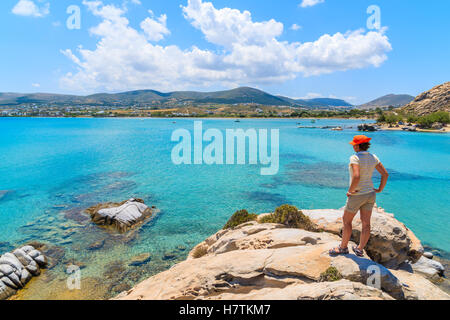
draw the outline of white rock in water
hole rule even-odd
[[[423,256],[429,259],[433,259],[434,256],[433,253],[429,252],[425,252],[424,251]]]
[[[0,278],[0,300],[4,300],[8,298],[16,293],[16,290],[8,286],[4,283],[3,283]]]
[[[445,269],[442,264],[437,261],[433,260],[423,257],[421,257],[416,263],[412,264],[412,269],[413,267],[414,272],[419,273],[430,279],[436,279],[440,277],[444,273]]]
[[[14,272],[13,266],[12,268],[9,264],[0,264],[0,272],[4,275],[6,276]]]
[[[25,267],[34,261],[26,252],[21,249],[17,249],[13,251],[13,253],[16,257],[22,264]]]
[[[6,253],[0,257],[0,301],[8,298],[16,293],[18,289],[22,288],[30,281],[32,277],[40,275],[40,266],[45,266],[47,262],[45,256],[40,252],[31,246],[25,246],[10,252]]]
[[[24,267],[14,254],[7,252],[9,253],[6,253],[0,257],[0,264],[5,264],[9,265],[15,269],[21,271]]]
[[[26,253],[29,254],[30,252],[35,250],[35,248],[33,246],[29,245],[25,246],[20,249],[22,250]]]
[[[33,261],[25,267],[33,276],[37,276],[40,275],[40,269],[37,262],[35,261]]]
[[[90,214],[93,222],[100,225],[113,226],[121,232],[128,231],[130,228],[139,223],[153,214],[153,210],[143,203],[143,200],[137,199],[131,199],[127,201],[119,203],[111,203],[99,204],[90,208],[86,209],[86,212]]]
[[[0,279],[0,282],[2,282],[6,285],[14,289],[19,289],[19,288],[21,285],[20,280],[17,277],[14,273],[12,273],[9,277],[5,277],[7,276],[5,276]],[[16,283],[16,281],[13,281],[9,278],[10,277],[12,276],[15,280],[17,279],[18,284],[19,282],[20,286]]]
[[[41,254],[40,255],[34,258],[35,262],[41,267],[45,267],[47,264],[47,260],[45,256]]]
[[[28,252],[24,250],[26,252],[27,252],[28,255],[34,259],[40,255],[41,255],[41,252],[37,250],[34,249],[29,251]],[[23,251],[23,248],[22,249]]]
[[[144,213],[148,208],[148,206],[144,204],[139,202],[135,202],[133,198],[124,204],[119,207],[114,208],[102,209],[98,211],[99,215],[110,218],[112,220],[116,220],[126,224],[130,225],[134,223],[142,217]]]
[[[27,269],[23,269],[22,272],[20,280],[23,286],[31,280],[32,276],[32,275]]]

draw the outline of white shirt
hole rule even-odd
[[[373,172],[375,168],[380,162],[377,156],[370,153],[366,151],[360,152],[350,157],[350,163],[349,167],[350,177],[350,186],[351,184],[353,175],[352,164],[356,164],[360,166],[360,181],[357,187],[356,186],[357,193],[354,194],[358,195],[367,194],[373,192],[374,190],[372,178]]]

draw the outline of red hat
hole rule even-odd
[[[353,141],[350,142],[351,145],[357,145],[365,143],[370,142],[372,138],[370,138],[364,135],[358,135],[354,137]]]

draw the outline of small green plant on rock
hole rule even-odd
[[[259,221],[262,223],[275,223],[282,224],[288,227],[293,228],[303,229],[309,231],[318,231],[314,223],[304,214],[300,211],[294,206],[290,205],[282,205],[276,209],[274,213],[264,217]]]
[[[243,209],[245,210],[240,210],[235,212],[231,218],[228,221],[224,227],[224,229],[228,229],[233,228],[244,223],[257,220],[257,215],[252,213],[253,214],[249,214],[247,210]]]
[[[329,267],[326,271],[321,274],[320,277],[319,282],[332,282],[341,280],[343,277],[339,271],[334,267]]]

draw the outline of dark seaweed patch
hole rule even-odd
[[[289,202],[287,198],[286,199],[283,195],[276,193],[272,193],[257,191],[253,192],[247,192],[246,194],[248,198],[249,199],[255,201],[260,201],[270,203],[274,205],[275,206],[279,206],[285,204]]]

